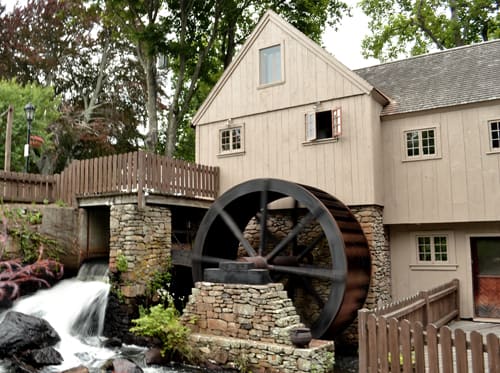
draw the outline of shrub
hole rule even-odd
[[[151,307],[147,310],[140,308],[140,317],[131,321],[136,325],[129,330],[136,335],[158,338],[161,342],[161,350],[162,356],[172,360],[176,359],[187,360],[191,360],[191,350],[189,344],[189,338],[190,330],[181,323],[180,318],[180,314],[170,299],[166,306],[159,304]]]

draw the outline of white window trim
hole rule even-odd
[[[223,157],[237,155],[241,155],[245,153],[245,128],[244,123],[232,123],[223,127],[219,128],[218,135],[218,152],[217,157]],[[240,139],[241,147],[238,149],[232,149],[224,151],[222,149],[222,133],[223,131],[236,129],[240,127]]]
[[[257,55],[256,60],[258,61],[256,65],[257,65],[257,82],[258,80],[257,88],[262,89],[278,85],[285,84],[285,44],[284,40],[276,43],[272,43],[268,45],[264,45],[257,48]],[[281,80],[269,83],[262,84],[260,81],[260,67],[261,69],[260,60],[260,51],[264,49],[280,45],[281,69]]]
[[[456,253],[454,233],[453,231],[420,231],[411,233],[412,247],[413,253],[410,265],[411,270],[452,271],[457,270],[458,266],[456,262]],[[435,237],[438,236],[443,236],[447,237],[447,253],[448,261],[434,261],[434,251],[432,251],[432,261],[420,261],[419,258],[418,237]]]
[[[500,118],[498,119],[491,119],[486,121],[487,125],[488,139],[488,146],[489,152],[488,150],[487,154],[495,154],[500,153],[500,147],[498,148],[493,148],[492,143],[492,137],[491,124],[492,122],[496,122],[500,123]]]
[[[431,125],[429,126],[403,129],[401,132],[401,143],[402,161],[405,162],[420,161],[424,160],[441,159],[441,146],[440,125]],[[422,131],[426,131],[427,130],[434,130],[435,138],[435,154],[426,155],[422,154],[422,140],[420,135]],[[420,154],[417,156],[408,156],[407,149],[407,143],[406,134],[410,132],[414,132],[419,131],[419,144]]]
[[[325,143],[338,142],[342,136],[344,124],[343,119],[342,106],[335,106],[330,108],[323,108],[305,112],[304,117],[305,141],[301,144],[308,145],[321,144]],[[325,112],[330,110],[332,117],[332,137],[326,138],[316,139],[316,113],[321,112]],[[339,118],[340,123],[338,132],[334,123],[334,118]]]

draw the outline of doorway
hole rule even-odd
[[[474,303],[474,316],[477,318],[491,318],[500,319],[500,237],[471,237],[471,249]]]

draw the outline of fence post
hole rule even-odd
[[[358,312],[358,339],[359,339],[358,343],[359,365],[359,373],[368,373],[368,346],[367,323],[367,319],[370,312],[368,309],[359,309]]]
[[[422,291],[418,293],[424,298],[425,302],[425,311],[423,315],[423,326],[425,327],[427,326],[429,322],[434,322],[434,320],[430,321],[430,316],[431,310],[428,291]]]
[[[145,153],[141,151],[138,151],[138,167],[137,171],[138,183],[137,191],[138,195],[137,194],[138,208],[139,210],[143,210],[145,206],[144,186],[145,184],[145,176],[146,172],[145,167]]]
[[[458,312],[457,313],[456,319],[459,319],[460,317],[460,297],[459,280],[457,279],[453,279],[452,282],[455,287],[455,299],[456,305],[455,303],[455,308]]]

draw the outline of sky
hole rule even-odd
[[[352,7],[352,17],[344,17],[342,21],[338,26],[337,32],[328,26],[323,37],[323,44],[328,52],[334,55],[338,60],[351,69],[355,69],[379,64],[379,61],[375,59],[363,59],[361,52],[361,41],[364,36],[368,34],[368,18],[357,5],[360,0],[344,0],[348,5]],[[23,2],[23,0],[0,0],[0,3],[7,5],[8,12],[18,2]]]
[[[361,42],[365,35],[369,35],[368,24],[368,18],[357,5],[360,0],[343,0],[352,7],[352,17],[343,17],[342,21],[338,26],[338,30],[336,31],[329,27],[325,32],[322,40],[326,50],[335,56],[341,62],[349,68],[354,69],[376,65],[380,63],[377,59],[372,58],[367,60],[362,57],[361,50]]]

